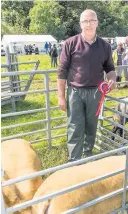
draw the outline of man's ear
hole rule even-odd
[[[99,20],[97,20],[97,28],[99,25]]]

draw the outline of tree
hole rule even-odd
[[[63,25],[62,24],[61,20],[58,15],[58,12],[60,7],[58,3],[56,2],[48,1],[50,2],[36,2],[33,8],[30,10],[30,14],[29,15],[31,20],[30,25],[30,29],[29,27],[30,33],[39,34],[51,34],[57,38],[57,39],[61,39],[65,33],[65,26]]]
[[[2,11],[2,14],[1,14],[3,22],[8,24],[11,26],[19,25],[20,27],[28,29],[29,27],[30,22],[29,13],[30,10],[33,6],[33,1],[2,1],[1,7]]]
[[[61,20],[64,24],[66,27],[66,31],[67,37],[75,35],[79,33],[80,31],[79,23],[79,19],[81,12],[85,10],[87,8],[96,11],[99,21],[98,34],[101,36],[107,37],[108,36],[112,37],[119,36],[126,36],[128,33],[128,21],[127,23],[128,17],[128,6],[125,1],[125,3],[121,1],[116,2],[114,1],[106,1],[108,2],[100,1],[79,1],[74,3],[74,2],[69,1],[63,2],[64,1],[58,3],[62,6],[62,7],[60,11],[60,16]]]
[[[13,35],[18,34],[27,34],[27,33],[26,29],[16,24],[15,26],[10,25],[5,22],[2,22],[1,29],[2,29],[1,32],[1,37],[3,37],[3,35],[10,34],[12,35],[15,34]]]
[[[32,1],[2,1],[2,20],[4,24],[2,24],[2,33],[10,31],[17,34],[22,32],[26,33],[43,34],[51,34],[59,40],[65,39],[69,37],[77,34],[81,31],[80,29],[79,20],[81,12],[87,8],[96,11],[99,20],[98,35],[105,37],[109,37],[124,36],[128,35],[128,5],[126,1],[114,1],[110,0],[104,1],[75,1],[77,2],[71,1],[44,1],[42,2],[38,0]]]

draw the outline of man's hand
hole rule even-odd
[[[115,89],[116,87],[116,81],[112,80],[110,80],[109,79],[108,84],[111,90]]]
[[[116,75],[115,71],[109,71],[111,72],[107,73],[107,75],[106,75],[108,80],[108,84],[111,90],[115,89],[116,87]]]
[[[62,111],[66,111],[67,110],[66,105],[66,101],[65,97],[59,97],[58,99],[58,103],[60,108]]]

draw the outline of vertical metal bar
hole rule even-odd
[[[126,120],[125,116],[123,119],[123,126],[125,126]],[[125,136],[124,137],[125,134],[125,130],[123,128],[123,139]],[[124,112],[126,115],[126,104],[123,105],[125,105]]]
[[[7,66],[8,64],[7,71],[10,72],[11,70],[11,56],[9,51],[9,47],[7,46],[5,50],[6,50],[6,60]],[[16,110],[15,99],[14,97],[11,97],[12,109],[15,113]],[[9,80],[10,84],[11,92],[13,92],[13,79],[10,75]]]
[[[1,214],[7,214],[4,204],[4,202],[2,190],[2,185],[1,188]],[[1,171],[1,178],[4,176],[4,172],[2,168]]]
[[[48,136],[48,140],[49,148],[51,148],[51,126],[50,119],[51,121],[50,114],[50,99],[49,92],[50,94],[49,89],[49,75],[50,74],[46,73],[44,75],[44,79],[46,94],[45,92],[46,102],[46,112],[47,118],[45,118],[49,121],[47,122]]]
[[[18,84],[14,83],[13,82],[16,81],[17,77],[16,76],[12,76],[12,93],[13,92],[17,91],[17,89],[13,88]],[[12,96],[12,103],[14,113],[16,110],[16,105],[15,100],[16,98]],[[13,63],[15,61],[14,58],[14,54],[10,54],[10,63]],[[11,65],[11,71],[15,71],[15,65]]]
[[[124,214],[126,201],[126,190],[128,179],[128,149],[126,149],[126,160],[125,167],[124,180],[124,184],[123,188],[124,188],[122,199],[122,214]]]

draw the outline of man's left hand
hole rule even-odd
[[[115,89],[116,87],[116,81],[112,80],[110,80],[109,79],[108,84],[111,90]]]

